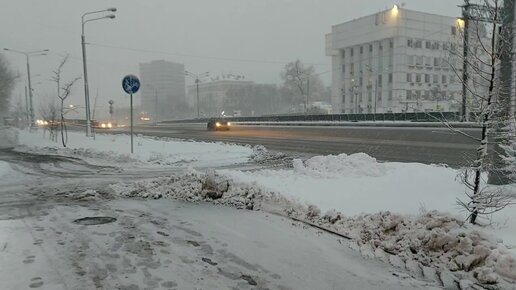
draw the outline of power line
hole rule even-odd
[[[207,56],[188,54],[167,52],[167,51],[154,50],[138,48],[133,48],[118,46],[95,43],[89,43],[89,45],[107,48],[123,50],[138,52],[159,54],[176,56],[194,58],[204,59],[208,59],[222,61],[246,62],[251,63],[277,64],[285,64],[291,61],[260,60],[256,59],[246,59],[234,58],[211,56]],[[330,64],[314,63],[307,63],[308,65],[319,66],[330,66]]]

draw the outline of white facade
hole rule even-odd
[[[140,64],[141,89],[141,109],[153,120],[164,120],[177,118],[179,113],[186,107],[185,72],[183,64],[160,60],[156,60],[148,63],[144,63]]]
[[[201,117],[209,117],[220,116],[224,110],[227,114],[232,114],[232,112],[228,112],[226,107],[231,107],[231,101],[228,97],[228,91],[232,89],[252,86],[255,82],[242,80],[224,79],[220,80],[216,80],[208,82],[204,82],[199,83],[199,109]],[[197,94],[197,88],[196,84],[188,85],[188,98],[191,104],[196,104]]]
[[[457,74],[461,73],[461,64],[449,56],[451,51],[459,51],[461,44],[458,23],[456,18],[425,13],[393,7],[395,8],[333,26],[331,33],[326,36],[326,54],[332,58],[332,103],[335,113],[370,113],[432,111],[459,111],[462,86]]]

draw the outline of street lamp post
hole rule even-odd
[[[90,19],[84,19],[88,15],[107,12],[115,12],[118,10],[115,8],[109,8],[104,10],[94,11],[88,12],[83,14],[81,18],[82,25],[81,44],[82,48],[83,68],[84,76],[83,74],[84,84],[85,96],[86,130],[86,136],[90,136],[92,132],[91,131],[91,120],[90,111],[89,94],[88,77],[87,72],[86,49],[85,44],[86,46],[85,35],[85,24],[88,22],[104,19],[114,19],[116,15],[112,14]]]
[[[21,51],[12,49],[4,48],[5,51],[8,51],[25,55],[26,59],[27,73],[28,86],[29,104],[29,126],[32,127],[35,117],[33,105],[33,93],[31,81],[30,65],[29,56],[31,55],[35,56],[40,55],[46,55],[46,54],[49,50],[47,49],[35,51]]]
[[[200,118],[199,96],[199,88],[200,78],[209,76],[209,72],[206,72],[201,74],[197,74],[187,71],[185,71],[185,75],[192,77],[195,81],[196,85],[196,95],[197,103],[196,101],[197,111],[197,118]]]

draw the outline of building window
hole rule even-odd
[[[445,84],[447,83],[447,76],[446,75],[442,75],[442,83]]]
[[[382,100],[382,91],[380,90],[376,92],[377,96],[377,100],[380,101]]]
[[[363,86],[363,78],[361,75],[359,78],[359,86]]]
[[[368,102],[372,102],[372,91],[368,91]]]
[[[341,56],[343,60],[345,57],[345,50],[341,50]]]
[[[433,83],[438,83],[439,76],[436,74],[434,74],[433,77]]]
[[[413,47],[413,40],[411,39],[407,39],[407,46],[409,47]]]
[[[434,67],[439,67],[439,58],[434,58]]]
[[[422,41],[421,40],[417,40],[416,42],[415,40],[415,48],[422,48]]]
[[[416,74],[416,81],[417,83],[421,83],[421,74],[417,73],[419,74]]]
[[[431,49],[431,42],[430,41],[426,41],[425,44],[425,48],[427,49]]]
[[[433,58],[431,57],[426,57],[425,60],[425,64],[427,67],[431,67],[432,66]]]
[[[363,54],[363,46],[360,46],[360,54]]]
[[[345,71],[345,64],[342,64],[342,73],[345,73],[346,69]]]
[[[430,78],[430,74],[425,74],[425,83],[430,83],[431,82]]]
[[[450,78],[449,79],[451,84],[455,83],[456,81],[456,76],[454,75],[450,75]]]
[[[412,73],[407,73],[407,82],[411,83],[412,81]]]
[[[354,56],[354,48],[351,48],[350,51],[351,58],[352,57]]]
[[[383,50],[383,45],[381,41],[379,43],[379,49],[380,51]]]
[[[371,44],[369,44],[369,52],[371,52],[372,54],[373,50],[373,45]]]
[[[389,73],[388,78],[388,83],[392,83],[393,81],[393,74],[391,73]]]
[[[412,98],[412,91],[410,90],[406,90],[406,98],[407,100],[411,100]]]
[[[416,59],[416,65],[418,66],[422,66],[423,64],[423,57],[421,56],[417,56]]]
[[[391,101],[392,101],[393,97],[393,93],[392,90],[389,90],[388,96],[388,100]]]
[[[352,62],[350,65],[350,75],[354,75],[354,65]]]
[[[389,45],[389,46],[392,50],[394,48],[394,44],[393,40],[390,40]]]
[[[382,74],[378,75],[378,86],[381,87],[382,87],[382,82],[383,84],[382,79],[382,75],[380,75]]]
[[[414,57],[413,55],[409,55],[407,58],[407,61],[409,66],[413,66],[414,64]]]

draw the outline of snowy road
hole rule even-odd
[[[100,193],[112,182],[134,179],[133,175],[106,167],[93,166],[79,159],[56,156],[40,156],[3,151],[0,160],[7,161],[16,172],[2,180],[0,191],[0,276],[3,289],[275,289],[422,289],[433,288],[430,283],[418,281],[380,261],[364,259],[360,254],[349,249],[343,240],[284,218],[261,212],[243,211],[213,205],[184,203],[171,200],[148,200],[97,198],[90,199],[83,193],[93,189]],[[117,219],[112,222],[99,225],[87,225],[73,221],[87,217],[108,217]],[[163,175],[163,172],[151,172],[144,176]]]
[[[142,126],[135,129],[136,133],[151,136],[180,138],[181,139],[203,141],[219,141],[239,144],[264,145],[270,150],[277,150],[285,152],[299,152],[320,155],[345,153],[349,154],[362,152],[372,156],[382,161],[433,163],[443,163],[455,167],[460,167],[474,155],[477,145],[471,140],[446,128],[390,127],[329,127],[277,126],[273,127],[263,126],[235,126],[229,131],[210,132],[206,130],[206,124],[167,124],[158,126]],[[463,129],[469,134],[475,136],[479,134],[479,129]]]

